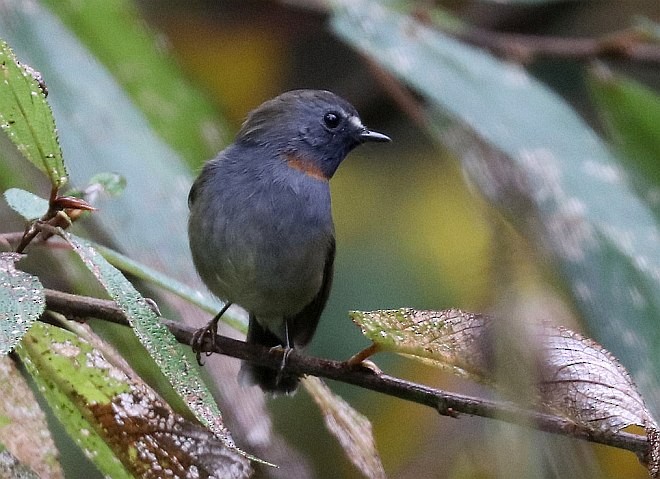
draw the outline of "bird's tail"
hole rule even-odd
[[[247,362],[243,362],[239,374],[239,383],[246,385],[258,385],[264,392],[274,394],[292,394],[297,390],[300,379],[297,375],[284,374],[280,371],[265,367],[252,364]],[[258,344],[268,347],[284,347],[281,340],[267,329],[261,326],[254,316],[250,315],[248,331],[246,341],[252,344]]]

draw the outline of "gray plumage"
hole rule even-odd
[[[390,141],[386,136],[367,130],[361,123],[356,111],[348,102],[327,91],[297,90],[285,93],[263,104],[249,115],[234,143],[205,165],[190,192],[189,240],[195,266],[208,288],[222,300],[240,305],[250,313],[250,322],[247,341],[270,346],[303,347],[311,340],[328,297],[332,280],[335,243],[328,181],[348,152],[364,141]],[[270,392],[293,392],[299,379],[267,368],[243,364],[242,377]]]

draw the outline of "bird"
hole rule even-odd
[[[199,354],[206,335],[216,338],[218,321],[230,305],[237,304],[247,311],[249,318],[246,342],[289,351],[306,346],[313,337],[331,290],[336,245],[329,183],[343,159],[356,147],[367,142],[390,142],[389,136],[365,128],[356,110],[348,101],[329,91],[303,89],[289,91],[265,102],[248,114],[233,143],[204,165],[191,188],[188,199],[189,208],[188,237],[194,265],[200,277],[211,292],[226,304],[205,327],[198,329],[193,340],[193,349]],[[243,362],[238,378],[242,384],[257,384],[264,392],[274,394],[293,394],[301,378],[278,370]]]

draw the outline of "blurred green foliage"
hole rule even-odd
[[[45,0],[44,2],[73,33],[83,40],[90,52],[112,72],[114,78],[148,119],[154,131],[188,161],[194,164],[211,156],[229,140],[226,125],[208,98],[190,86],[189,82],[178,73],[175,59],[167,53],[165,47],[155,48],[158,39],[142,19],[136,5],[129,0],[95,0],[80,2],[73,0]]]
[[[633,172],[637,172],[638,176],[645,179],[649,187],[657,187],[660,183],[660,170],[657,165],[660,154],[660,96],[653,90],[620,74],[615,74],[604,65],[590,70],[589,84],[600,115],[609,137],[613,140],[614,145],[620,150]]]

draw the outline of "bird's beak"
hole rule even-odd
[[[359,133],[359,138],[361,142],[389,142],[391,141],[390,137],[380,133],[373,131],[369,130],[365,128]]]

